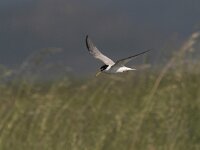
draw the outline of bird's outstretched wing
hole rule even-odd
[[[116,66],[121,66],[119,65],[123,66],[124,65],[134,58],[138,56],[146,53],[150,51],[151,49],[144,51],[140,53],[134,55],[123,59],[118,60],[113,67]]]
[[[96,47],[88,36],[87,34],[86,39],[86,45],[88,49],[88,50],[90,53],[91,54],[97,59],[101,60],[101,61],[107,65],[111,65],[115,64],[111,59],[101,53]]]

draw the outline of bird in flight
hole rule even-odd
[[[100,73],[105,72],[103,73],[108,73],[112,74],[117,73],[127,72],[128,71],[135,70],[137,69],[126,67],[125,64],[126,64],[135,57],[141,55],[150,51],[150,49],[134,55],[132,56],[130,56],[126,58],[118,60],[115,62],[100,52],[91,40],[87,34],[86,39],[86,45],[88,50],[91,55],[97,59],[98,59],[104,63],[104,65],[100,67],[100,71],[96,74],[97,77]]]

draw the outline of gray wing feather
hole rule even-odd
[[[122,59],[118,60],[115,64],[114,67],[115,65],[118,66],[122,66],[128,63],[129,61],[138,56],[146,53],[150,51],[151,49],[144,51],[135,55]]]
[[[87,34],[86,39],[86,45],[90,54],[92,54],[95,58],[100,60],[107,65],[111,65],[115,64],[114,61],[113,61],[109,58],[101,53],[96,47],[88,36]]]

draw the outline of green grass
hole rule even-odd
[[[76,80],[64,79],[49,83],[31,83],[24,80],[7,84],[2,83],[0,87],[0,150],[98,150],[161,150],[200,150],[200,73],[191,71],[175,71],[171,70],[164,77],[155,93],[151,94],[154,84],[158,76],[158,72],[153,72],[141,71],[128,74],[109,76],[104,75],[97,78],[92,77],[81,81]]]
[[[97,78],[93,77],[75,79],[72,77],[62,77],[54,70],[59,69],[59,65],[52,70],[48,68],[53,64],[45,64],[46,57],[60,50],[53,48],[42,50],[38,53],[32,55],[20,66],[18,70],[8,70],[3,66],[0,65],[0,150],[200,150],[200,67],[199,62],[193,59],[197,54],[192,54],[191,50],[198,50],[198,46],[200,33],[195,31],[181,46],[163,67],[161,62],[154,68],[164,68],[160,70],[149,71],[143,68],[131,73],[110,76],[104,75]],[[41,80],[40,75],[49,77],[52,81],[45,80]],[[60,78],[53,81],[55,77]]]

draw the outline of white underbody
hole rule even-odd
[[[117,67],[109,66],[102,72],[109,73],[120,73],[130,71],[135,70],[137,69],[127,67],[125,66]]]

